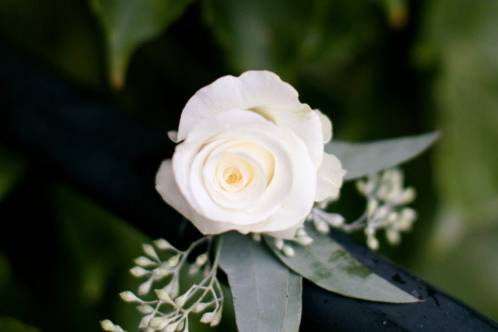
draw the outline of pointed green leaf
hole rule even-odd
[[[295,254],[291,257],[286,256],[279,250],[275,246],[272,238],[265,237],[266,242],[281,261],[298,274],[327,290],[349,297],[372,301],[395,303],[408,303],[420,301],[418,299],[393,285],[371,271],[357,260],[329,236],[319,234],[310,228],[306,231],[313,237],[314,241],[310,246],[302,246],[298,244],[288,243],[293,247]]]
[[[300,322],[301,310],[301,277],[297,276],[281,263],[260,243],[255,242],[251,238],[232,232],[223,235],[223,240],[220,259],[220,265],[227,275],[234,303],[236,320],[239,332],[278,332],[282,331],[291,332],[298,331]]]
[[[109,77],[114,88],[118,88],[123,85],[125,72],[130,58],[134,50],[144,42],[153,38],[160,34],[165,28],[181,15],[183,11],[192,0],[91,0],[91,6],[101,23],[104,32],[107,49]]]
[[[385,140],[368,143],[354,143],[335,141],[326,145],[325,150],[327,152],[333,154],[339,158],[347,172],[345,179],[350,180],[365,176],[382,170],[396,166],[413,158],[428,148],[438,139],[439,135],[437,132],[433,132],[411,137],[405,137]]]

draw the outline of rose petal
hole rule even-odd
[[[292,162],[292,187],[285,200],[278,210],[268,218],[266,223],[252,229],[254,232],[263,233],[281,233],[280,236],[288,237],[288,233],[292,233],[303,222],[310,212],[313,206],[316,189],[316,170],[314,165],[307,156],[307,151],[305,146],[293,133],[289,132],[286,140],[289,146],[289,152]]]
[[[332,138],[333,133],[332,128],[332,123],[330,119],[323,113],[319,110],[315,110],[319,116],[320,121],[322,130],[323,142],[325,144],[330,142]]]
[[[306,144],[311,158],[317,167],[320,165],[323,152],[323,142],[322,125],[318,114],[312,111],[308,105],[300,103],[297,91],[290,85],[282,80],[274,73],[267,71],[248,71],[238,77],[230,76],[224,76],[198,91],[190,98],[182,112],[178,134],[178,139],[183,141],[199,122],[210,119],[215,114],[235,109],[252,110],[256,113],[274,122],[280,126],[290,128]]]
[[[324,153],[323,161],[318,171],[317,184],[317,189],[316,194],[315,201],[319,202],[328,199],[334,199],[338,197],[340,189],[342,185],[344,176],[346,172],[342,167],[342,165],[338,158],[331,154]]]
[[[156,176],[156,189],[160,194],[164,201],[174,208],[187,219],[193,223],[199,230],[202,234],[219,233],[225,231],[225,228],[223,224],[215,223],[195,212],[180,191],[176,183],[171,160],[164,160],[161,165]]]

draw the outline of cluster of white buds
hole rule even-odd
[[[129,271],[135,278],[147,278],[138,288],[137,295],[130,291],[121,292],[120,296],[126,302],[137,304],[137,309],[143,316],[138,327],[139,330],[149,332],[157,331],[166,332],[189,332],[189,313],[202,314],[200,321],[211,326],[217,326],[221,319],[224,298],[221,286],[216,276],[219,256],[219,244],[216,249],[212,264],[208,255],[213,242],[212,237],[205,237],[193,243],[186,251],[180,251],[163,239],[154,241],[154,245],[144,244],[143,248],[145,255],[135,259],[135,266]],[[185,291],[181,293],[180,272],[188,267],[189,274],[193,275],[201,273],[201,280],[193,284]],[[115,332],[125,332],[122,328],[108,320],[100,322],[104,331]],[[194,263],[190,264],[187,260],[201,245],[208,249],[196,257]],[[153,300],[146,300],[139,297],[150,293],[154,287]],[[166,259],[161,258],[166,255]]]
[[[313,239],[306,231],[304,227],[300,227],[296,232],[294,238],[288,239],[277,238],[273,238],[275,248],[281,252],[286,256],[291,257],[295,255],[295,252],[293,248],[289,243],[293,242],[298,244],[302,246],[307,246],[313,243]]]
[[[319,233],[326,234],[333,228],[339,229],[348,233],[363,230],[367,238],[367,244],[371,249],[376,250],[379,248],[379,242],[376,236],[377,232],[381,230],[385,230],[387,240],[391,244],[395,245],[400,243],[401,239],[401,233],[410,230],[417,216],[416,211],[405,206],[415,200],[415,191],[412,187],[403,188],[403,173],[398,169],[389,169],[380,174],[375,174],[370,176],[365,180],[361,180],[357,182],[357,190],[367,199],[367,206],[366,210],[361,217],[350,223],[346,223],[344,218],[341,215],[324,211],[325,206],[316,206],[309,215],[308,219]]]
[[[377,250],[379,246],[379,242],[376,236],[377,231],[381,230],[385,230],[387,240],[390,244],[395,245],[399,244],[401,240],[401,233],[410,230],[417,216],[416,211],[411,208],[405,207],[415,199],[415,191],[412,187],[404,188],[403,183],[403,173],[398,169],[390,169],[379,175],[370,176],[367,180],[357,181],[357,190],[367,199],[367,209],[365,213],[366,224],[364,231],[367,238],[367,244],[372,250]]]

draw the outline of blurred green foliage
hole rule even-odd
[[[0,38],[46,61],[69,77],[111,97],[146,123],[163,130],[175,128],[183,105],[196,89],[227,73],[237,74],[246,69],[271,69],[297,86],[303,101],[322,110],[332,118],[336,137],[352,140],[370,140],[442,129],[443,137],[433,152],[407,166],[407,183],[415,185],[420,195],[414,207],[420,212],[420,219],[411,235],[406,236],[400,248],[384,252],[412,271],[493,318],[498,319],[498,157],[495,146],[498,141],[498,3],[486,0],[378,1],[342,0],[243,1],[233,0],[176,1],[32,0],[2,0],[0,4]],[[93,203],[64,187],[57,187],[52,192],[58,238],[61,244],[60,269],[51,275],[58,291],[50,301],[62,314],[42,319],[33,314],[31,289],[17,282],[11,269],[12,257],[0,255],[0,314],[54,330],[95,331],[101,318],[111,318],[130,327],[137,320],[134,309],[120,302],[117,295],[121,290],[135,287],[127,272],[145,237]],[[22,173],[23,162],[9,152],[0,150],[0,199],[8,194]],[[363,209],[354,200],[343,206],[347,216]],[[13,331],[24,331],[18,322],[0,320],[0,324],[10,324]],[[110,92],[108,77],[115,87],[123,85],[121,92]]]
[[[27,325],[15,319],[7,317],[0,317],[0,330],[4,332],[39,332],[40,330],[36,328]]]
[[[21,157],[10,151],[1,146],[0,147],[0,201],[9,192],[19,179],[22,175],[26,167],[24,162]]]
[[[91,5],[94,11],[100,20],[104,33],[108,59],[107,63],[110,81],[115,88],[121,88],[124,82],[125,71],[133,51],[143,43],[158,35],[182,13],[191,0],[110,0],[92,0]]]

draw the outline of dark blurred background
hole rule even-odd
[[[248,69],[271,69],[300,90],[301,100],[326,113],[333,121],[335,139],[362,141],[414,134],[441,128],[442,138],[433,150],[405,166],[407,184],[417,187],[418,197],[413,206],[420,212],[414,231],[404,237],[401,245],[393,249],[384,243],[380,251],[395,262],[494,319],[498,319],[498,91],[498,2],[489,0],[360,0],[196,0],[0,0],[0,43],[40,63],[105,100],[109,100],[138,121],[163,133],[176,127],[183,105],[197,89],[226,74],[237,75]],[[140,243],[148,239],[142,232],[98,205],[93,200],[57,179],[45,178],[22,153],[8,144],[0,142],[0,331],[98,331],[98,320],[109,317],[127,326],[138,319],[134,309],[120,302],[118,292],[135,286],[126,271],[140,251]],[[363,212],[362,201],[342,208],[347,216]],[[9,232],[9,223],[23,222],[29,235]],[[36,210],[22,210],[26,202]],[[30,241],[34,234],[39,237],[35,245]],[[43,268],[45,259],[51,263]]]

